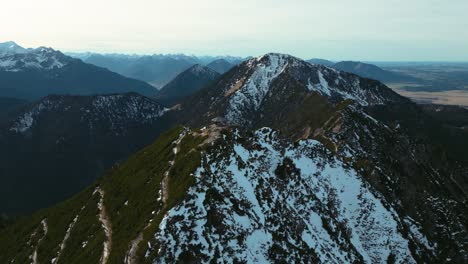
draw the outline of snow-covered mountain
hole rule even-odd
[[[91,133],[94,128],[103,125],[103,123],[116,133],[126,133],[125,129],[131,121],[143,124],[150,124],[154,122],[165,113],[168,109],[158,104],[154,101],[150,99],[135,93],[127,94],[99,95],[89,97],[75,97],[55,95],[48,96],[41,100],[30,109],[21,114],[18,118],[14,120],[10,130],[19,133],[25,133],[41,123],[41,120],[47,115],[56,112],[65,114],[68,112],[80,116],[80,120],[69,120],[72,121],[77,121],[86,123]],[[78,114],[73,112],[78,110]]]
[[[313,140],[305,140],[294,143],[282,140],[278,133],[268,128],[263,128],[246,137],[236,133],[222,144],[215,147],[203,158],[201,165],[194,173],[196,183],[188,191],[187,198],[178,206],[170,210],[165,216],[156,235],[154,247],[160,252],[155,262],[165,263],[192,258],[207,263],[216,258],[248,263],[286,262],[291,263],[351,263],[355,262],[384,263],[391,259],[396,263],[416,263],[417,255],[413,256],[412,249],[416,247],[418,252],[427,254],[435,249],[420,232],[420,227],[409,218],[399,217],[394,208],[373,189],[347,162],[337,157],[331,157],[331,152],[320,142]],[[401,227],[409,231],[404,236]]]
[[[291,56],[282,54],[267,54],[242,63],[163,116],[186,125],[166,131],[154,143],[138,152],[78,195],[64,203],[37,213],[26,222],[8,227],[0,238],[0,261],[26,262],[34,255],[40,262],[137,263],[284,263],[464,263],[468,261],[467,203],[467,166],[447,156],[447,149],[433,144],[434,134],[428,133],[421,136],[412,132],[415,125],[424,127],[425,118],[420,118],[418,124],[406,123],[406,116],[419,115],[419,108],[409,100],[400,96],[379,82],[318,65],[313,65]]]
[[[68,64],[73,61],[73,59],[62,54],[61,52],[53,50],[52,48],[40,47],[36,49],[26,50],[19,52],[15,52],[8,54],[6,54],[0,57],[0,70],[5,71],[13,72],[33,70],[40,70],[44,71],[56,69],[60,69]]]
[[[157,135],[166,129],[168,124],[163,118],[168,109],[151,99],[135,93],[87,96],[51,95],[23,107],[20,111],[12,113],[7,120],[0,120],[0,177],[1,181],[0,213],[23,213],[53,204],[80,190],[109,168],[116,162],[153,141]],[[34,190],[29,186],[35,186]]]
[[[27,51],[26,49],[20,46],[14,42],[13,41],[10,41],[6,42],[0,43],[0,57],[2,57],[8,55],[16,54],[21,53],[26,53]]]
[[[199,109],[202,119],[207,120],[216,119],[239,125],[254,124],[259,117],[265,121],[265,115],[275,118],[285,110],[278,105],[283,104],[287,107],[296,107],[287,102],[293,97],[303,103],[305,99],[319,96],[335,104],[347,100],[353,100],[363,106],[382,104],[395,101],[406,101],[379,82],[363,78],[320,65],[310,64],[292,56],[280,54],[268,54],[247,61],[235,67],[228,76],[219,80],[213,88],[206,92],[210,95],[200,95],[187,104],[188,110]]]
[[[68,94],[85,95],[109,93],[136,92],[146,95],[154,96],[157,92],[155,88],[144,82],[124,77],[109,70],[85,63],[80,60],[67,56],[60,52],[51,48],[41,47],[34,49],[25,49],[13,43],[8,42],[1,45],[8,47],[7,51],[2,53],[2,49],[0,49],[0,96],[11,97],[36,100],[49,94]]]

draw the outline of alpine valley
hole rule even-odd
[[[41,183],[40,177],[29,185],[38,195],[46,191],[41,184],[53,186],[56,179],[66,181],[79,172],[83,162],[97,162],[98,158],[89,156],[63,161],[61,154],[74,148],[98,148],[102,152],[122,150],[126,155],[138,147],[139,151],[118,163],[72,198],[19,219],[0,230],[0,263],[339,263],[468,263],[468,180],[467,149],[459,148],[453,141],[467,139],[465,129],[451,137],[453,129],[408,99],[397,94],[380,82],[317,64],[312,64],[288,55],[272,53],[242,62],[220,76],[212,72],[204,88],[196,87],[191,95],[172,108],[166,108],[152,99],[135,94],[79,96],[48,96],[22,110],[0,134],[0,143],[10,147],[17,140],[28,143],[18,151],[38,149],[26,159],[35,159],[42,165],[44,149],[59,154],[50,156],[60,165],[66,162],[70,171],[55,175],[51,182]],[[22,160],[1,146],[2,160],[21,168]],[[129,147],[121,143],[131,139],[139,138],[139,144]],[[106,129],[105,137],[95,137],[87,133]],[[32,143],[36,137],[45,137],[48,144],[40,145]],[[80,137],[78,146],[68,144],[68,137]],[[43,65],[55,70],[59,64],[51,60]],[[187,73],[210,71],[198,65]],[[141,134],[138,127],[151,127]],[[153,143],[145,142],[159,136]]]

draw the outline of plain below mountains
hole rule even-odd
[[[41,47],[36,49],[25,49],[17,45],[13,42],[8,42],[0,45],[0,96],[31,100],[35,100],[50,94],[64,94],[87,95],[109,93],[114,93],[137,92],[144,95],[153,96],[157,94],[157,90],[153,87],[145,82],[125,77],[101,67],[86,63],[65,55],[59,51],[54,50],[50,48]]]

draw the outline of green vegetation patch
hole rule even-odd
[[[97,206],[100,198],[99,193],[93,193],[98,185],[104,192],[104,206],[111,224],[112,234],[112,245],[108,263],[122,263],[128,250],[130,242],[143,232],[143,239],[140,243],[137,257],[141,257],[146,250],[148,241],[153,237],[159,224],[167,210],[174,206],[182,200],[186,192],[195,179],[192,174],[201,162],[201,152],[204,147],[198,147],[206,138],[188,133],[180,143],[177,155],[173,153],[174,143],[183,131],[183,127],[176,127],[164,133],[151,145],[143,149],[120,164],[115,165],[107,175],[99,179],[96,183],[72,198],[53,207],[39,211],[31,216],[19,219],[14,223],[4,228],[0,234],[0,263],[8,263],[15,258],[15,263],[29,263],[30,259],[38,240],[43,237],[38,247],[38,262],[43,263],[50,263],[51,259],[55,258],[69,226],[78,214],[78,219],[71,230],[70,235],[60,256],[59,263],[97,263],[102,255],[103,243],[106,238],[99,219],[99,210]],[[160,195],[161,182],[166,171],[169,171],[167,204],[163,206]],[[47,222],[48,228],[47,234],[43,236],[41,223],[44,218]],[[31,236],[36,230],[40,230],[33,237],[32,242],[28,245]],[[171,160],[175,161],[173,165],[169,164]]]

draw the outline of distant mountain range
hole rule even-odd
[[[156,89],[145,82],[125,77],[106,69],[89,64],[65,55],[59,51],[49,48],[42,47],[35,49],[25,49],[12,42],[0,44],[0,96],[32,100],[40,98],[50,94],[66,94],[85,95],[109,93],[137,92],[144,95],[153,96],[157,93]]]
[[[202,88],[218,78],[220,74],[212,69],[206,66],[196,64],[178,75],[178,76],[171,81],[162,88],[156,98],[158,101],[167,105],[172,105],[176,103],[180,102],[185,98],[195,93]]]
[[[310,59],[306,61],[313,64],[317,64],[327,66],[331,66],[335,63],[334,62],[327,60],[323,59],[313,58],[314,59]]]
[[[224,56],[209,57],[211,56],[191,56],[180,54],[173,54],[137,55],[111,54],[83,53],[71,53],[70,55],[79,58],[88,63],[103,67],[128,77],[145,81],[156,87],[160,88],[172,80],[179,74],[195,64],[205,65],[217,60],[223,60],[231,65],[236,65],[244,59],[239,57]],[[226,68],[225,66],[217,70],[222,70]]]
[[[341,61],[330,66],[339,70],[353,73],[361,76],[367,78],[378,80],[384,82],[390,83],[407,82],[415,82],[419,80],[415,78],[407,75],[389,71],[384,70],[375,65],[361,62],[349,61]]]

